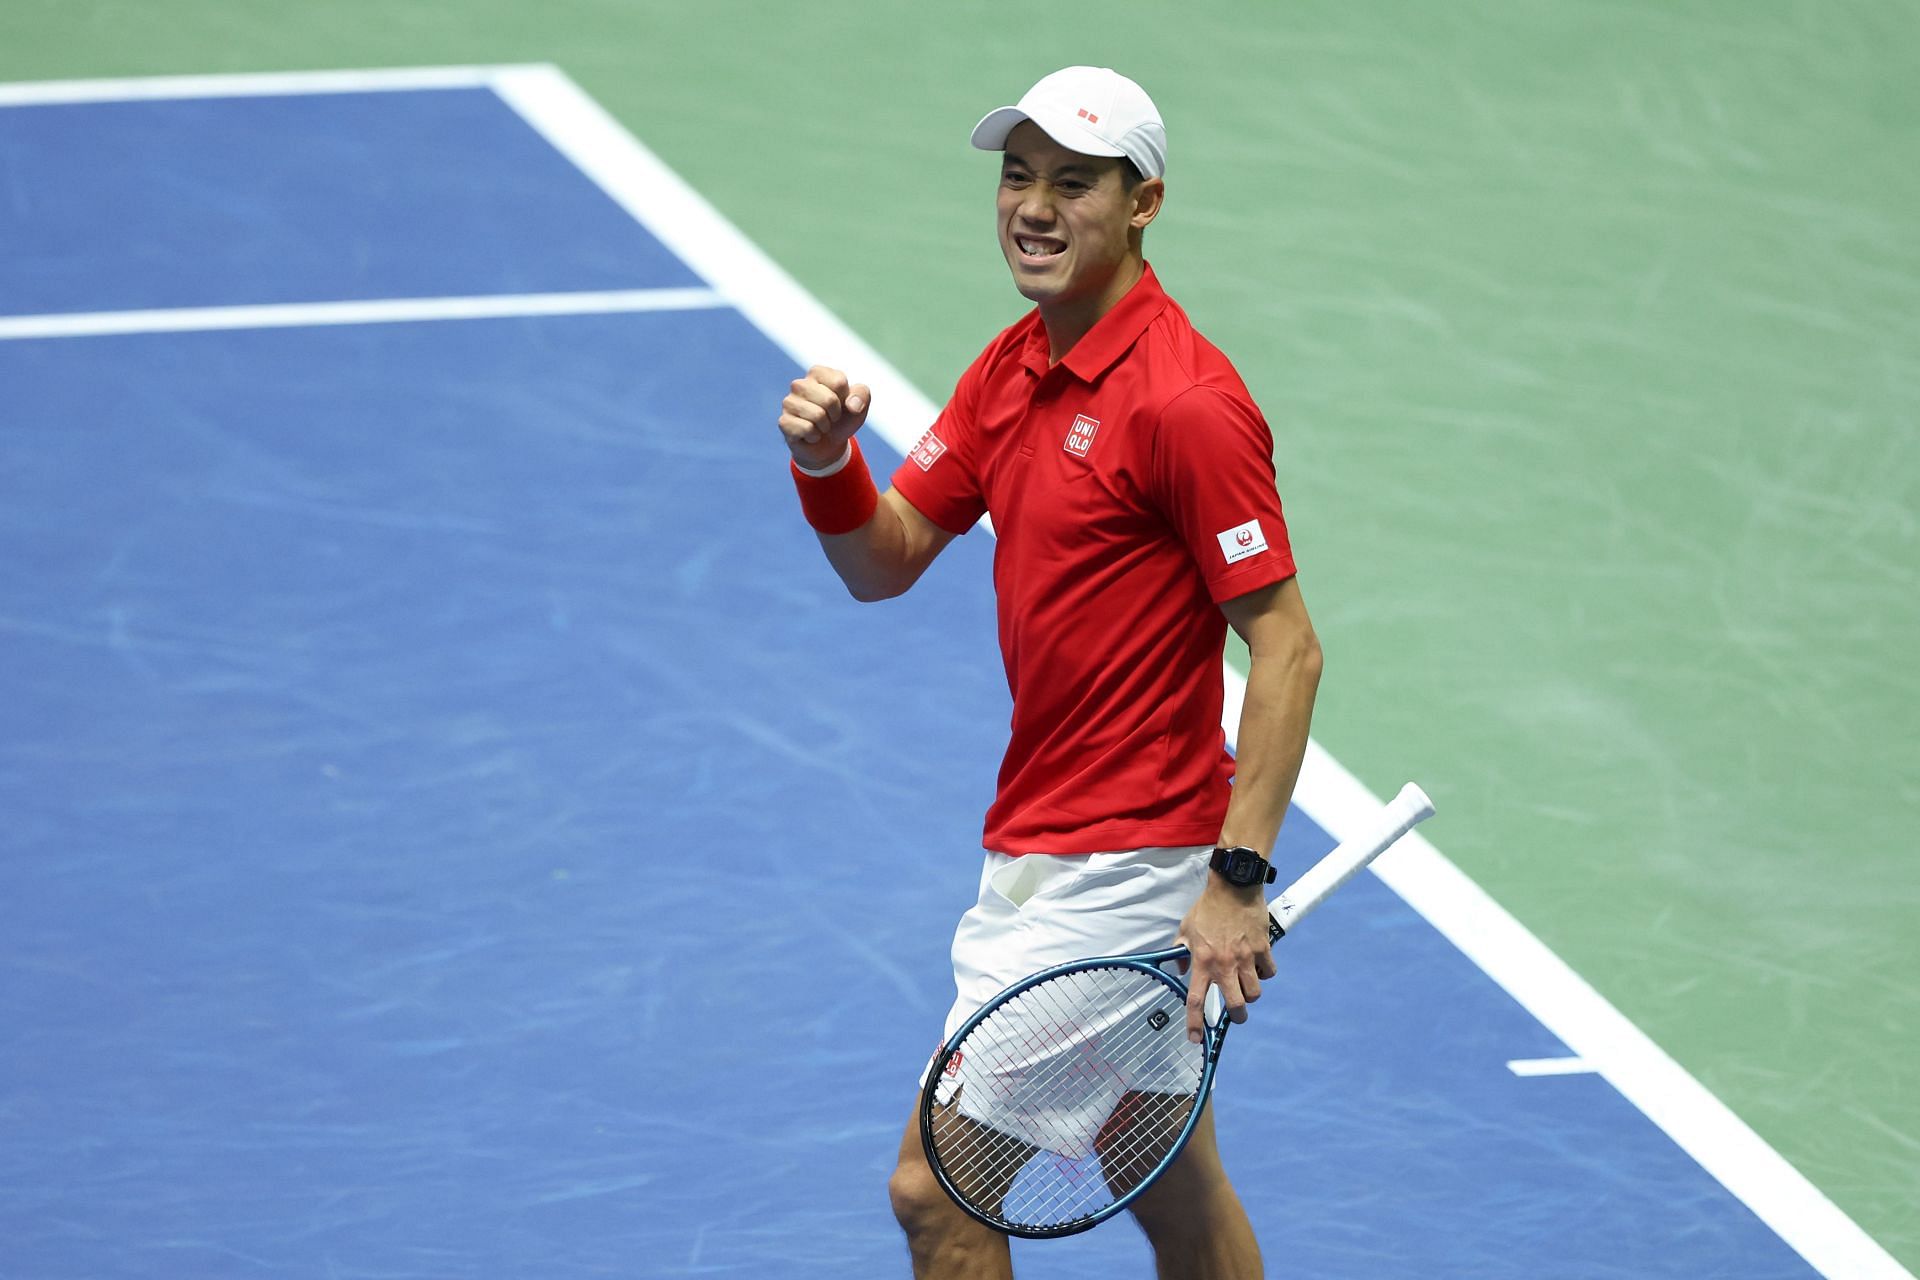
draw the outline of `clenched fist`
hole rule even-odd
[[[872,395],[865,384],[851,384],[844,372],[817,364],[803,378],[792,381],[789,394],[783,399],[779,426],[797,464],[818,470],[839,460],[846,450],[846,442],[864,424]]]

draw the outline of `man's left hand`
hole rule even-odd
[[[1182,922],[1177,940],[1192,953],[1187,968],[1189,991],[1186,1014],[1189,1040],[1203,1043],[1205,997],[1209,986],[1218,986],[1231,1022],[1243,1023],[1247,1016],[1247,1005],[1260,997],[1260,979],[1273,977],[1276,971],[1269,938],[1267,904],[1259,885],[1237,889],[1210,872],[1207,887]]]

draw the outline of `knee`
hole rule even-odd
[[[908,1236],[920,1236],[938,1232],[957,1210],[929,1167],[923,1162],[902,1161],[895,1169],[888,1182],[889,1197],[895,1218]]]

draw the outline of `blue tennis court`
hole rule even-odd
[[[476,87],[16,105],[0,109],[0,319],[0,423],[0,797],[7,890],[0,898],[0,1273],[31,1277],[904,1275],[883,1182],[950,995],[945,945],[970,891],[1007,708],[994,639],[987,530],[957,541],[912,595],[878,607],[845,598],[797,511],[772,418],[794,359],[742,309],[494,92]],[[1361,877],[1277,953],[1282,977],[1226,1051],[1217,1101],[1223,1147],[1275,1269],[1310,1277],[1800,1277],[1820,1274],[1598,1073],[1517,1071],[1573,1052],[1382,883]],[[1122,1224],[1015,1253],[1030,1277],[1144,1275],[1145,1246]],[[349,309],[249,323],[246,308],[427,298],[508,300],[478,313],[356,320]],[[1296,873],[1333,839],[1296,811],[1281,856]],[[512,297],[570,293],[581,310],[512,315]],[[239,308],[172,328],[123,313]],[[97,331],[65,337],[54,319],[86,315]]]

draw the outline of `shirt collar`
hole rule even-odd
[[[1168,300],[1149,264],[1143,263],[1142,277],[1129,290],[1072,348],[1061,361],[1079,380],[1091,383],[1123,356],[1165,308]]]
[[[1119,360],[1166,307],[1168,299],[1150,265],[1143,262],[1142,277],[1073,347],[1059,363],[1081,381],[1091,383]],[[1028,334],[1021,353],[1021,362],[1035,374],[1044,376],[1049,368],[1049,338],[1036,313],[1034,326]]]

